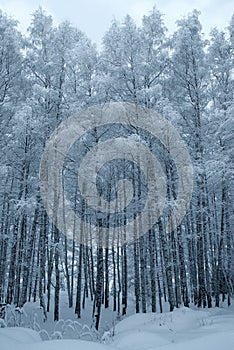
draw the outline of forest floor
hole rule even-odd
[[[0,350],[60,350],[64,349],[68,350],[112,350],[116,349],[123,350],[151,350],[155,349],[170,350],[218,350],[223,349],[227,350],[234,349],[234,305],[228,308],[224,305],[223,307],[210,309],[184,308],[177,309],[172,313],[166,312],[162,314],[151,313],[128,316],[113,326],[110,325],[110,329],[103,334],[102,337],[94,341],[75,339],[68,339],[69,335],[67,332],[64,338],[61,332],[65,327],[67,331],[71,331],[70,336],[74,338],[74,328],[79,326],[83,330],[83,334],[91,337],[92,333],[89,326],[78,322],[76,324],[70,320],[70,326],[68,321],[62,320],[57,325],[58,331],[54,330],[53,337],[49,336],[49,332],[41,329],[37,331],[28,328],[18,327],[8,327],[0,328]]]

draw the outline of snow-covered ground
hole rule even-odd
[[[56,340],[42,341],[39,334],[35,331],[24,328],[0,328],[0,350],[58,350],[62,349],[71,350],[83,349],[88,350],[109,350],[113,349],[130,350],[151,350],[155,349],[170,350],[217,350],[223,349],[228,350],[234,349],[234,305],[229,308],[216,308],[205,310],[182,308],[176,310],[172,313],[156,314],[151,313],[134,315],[126,318],[109,331],[104,333],[102,339],[102,343],[78,340]]]

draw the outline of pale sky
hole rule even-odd
[[[60,0],[0,0],[0,9],[11,15],[16,19],[20,21],[19,29],[24,32],[30,23],[31,15],[40,5],[51,14],[52,14],[57,24],[64,20],[68,20],[74,25],[83,31],[95,42],[100,46],[102,37],[110,25],[112,19],[122,20],[128,12],[135,20],[139,24],[143,15],[146,14],[156,5],[157,9],[164,14],[164,20],[166,25],[170,32],[176,29],[175,21],[179,19],[196,8],[202,12],[200,19],[202,23],[204,32],[208,34],[211,28],[216,26],[221,29],[227,27],[234,11],[234,0],[138,0],[68,0],[64,1]]]

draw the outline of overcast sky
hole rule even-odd
[[[148,13],[156,3],[157,8],[164,14],[165,23],[170,32],[176,28],[175,21],[194,9],[195,8],[201,11],[202,14],[200,18],[202,23],[204,32],[208,34],[211,27],[226,28],[234,11],[234,0],[139,0],[42,0],[0,0],[0,8],[20,21],[19,28],[24,32],[29,25],[31,18],[31,14],[41,5],[53,16],[57,24],[64,20],[68,20],[73,24],[83,31],[95,42],[100,45],[102,37],[105,32],[114,18],[121,21],[128,12],[135,20],[139,24],[143,15]]]

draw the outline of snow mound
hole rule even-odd
[[[31,329],[18,327],[13,327],[9,328],[5,327],[7,328],[0,328],[0,350],[8,350],[15,349],[20,347],[20,345],[25,345],[35,343],[41,343],[41,339],[39,334]]]
[[[58,340],[42,341],[38,333],[30,329],[17,327],[10,328],[0,328],[0,350],[61,350],[84,350],[107,350],[111,348],[103,344],[99,344],[94,342],[78,340]]]
[[[134,315],[125,319],[118,324],[111,330],[103,335],[103,341],[117,349],[138,350],[146,349],[148,350],[160,348],[167,350],[170,349],[199,349],[210,350],[219,349],[225,346],[225,350],[234,349],[234,311],[233,307],[229,309],[212,309],[208,310],[192,309],[183,307],[171,313],[158,314],[152,313]]]

